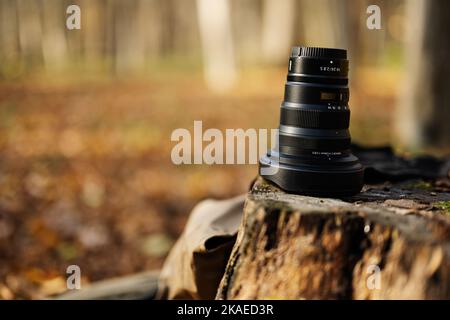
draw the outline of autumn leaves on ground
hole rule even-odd
[[[284,68],[263,72],[250,72],[232,92],[224,95],[211,94],[205,87],[200,75],[178,74],[158,75],[150,78],[127,80],[79,80],[60,82],[56,79],[37,78],[32,80],[0,82],[0,299],[21,298],[41,298],[64,291],[66,287],[66,267],[72,264],[80,265],[83,285],[98,280],[161,267],[165,256],[184,226],[188,213],[199,200],[208,197],[223,198],[245,192],[257,171],[255,165],[177,166],[171,163],[170,152],[175,143],[170,141],[170,133],[177,128],[186,128],[192,132],[193,120],[202,120],[204,128],[272,128],[277,126],[279,107],[283,92]],[[365,136],[372,126],[380,132],[375,138],[369,134],[366,140],[375,143],[388,141],[386,130],[390,125],[387,111],[393,101],[392,92],[383,97],[375,97],[373,101],[382,101],[383,108],[367,106],[372,117],[363,117],[366,111],[357,108],[352,116],[353,132],[357,139]]]

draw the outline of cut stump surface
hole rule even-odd
[[[381,185],[367,186],[356,196],[344,199],[319,198],[288,194],[259,177],[246,199],[243,221],[240,230],[217,295],[218,299],[450,299],[450,226],[449,205],[450,197],[448,178],[437,182],[409,181],[395,184],[385,183]]]

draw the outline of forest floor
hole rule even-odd
[[[203,120],[203,128],[273,128],[277,126],[285,76],[284,68],[250,73],[243,76],[236,90],[224,95],[216,95],[207,90],[199,74],[167,74],[146,78],[63,81],[59,79],[30,78],[19,81],[0,82],[0,299],[23,298],[42,298],[66,290],[66,267],[75,264],[80,266],[83,284],[107,278],[160,267],[168,251],[182,230],[189,212],[198,201],[208,197],[223,198],[246,192],[257,171],[257,165],[195,165],[177,166],[171,163],[170,152],[175,143],[170,140],[171,132],[177,128],[185,128],[192,132],[194,120]],[[388,84],[397,82],[395,76],[391,82],[382,82],[388,89],[375,92],[352,90],[352,134],[355,141],[371,145],[390,142],[391,117],[396,91]]]

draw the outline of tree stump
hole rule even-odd
[[[354,197],[343,199],[319,198],[288,194],[259,177],[247,197],[242,224],[239,230],[237,239],[217,294],[217,299],[450,299],[450,218],[449,211],[450,197],[448,180],[430,183],[419,180],[365,186],[362,193]]]

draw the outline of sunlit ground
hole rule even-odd
[[[77,263],[81,268],[84,284],[97,280],[160,267],[166,254],[182,229],[188,213],[199,200],[209,197],[223,198],[245,192],[258,171],[255,165],[189,166],[176,166],[171,163],[170,152],[175,143],[170,142],[170,133],[177,128],[186,128],[193,131],[193,120],[202,120],[204,128],[273,128],[277,126],[286,70],[282,68],[245,72],[235,90],[225,95],[214,95],[207,90],[200,73],[159,73],[146,78],[120,79],[80,79],[72,80],[44,77],[31,77],[26,81],[11,81],[0,84],[0,298],[39,298],[65,290],[65,270],[68,265]],[[398,74],[386,72],[369,77],[362,72],[360,82],[351,91],[351,130],[355,142],[371,145],[389,143]]]

